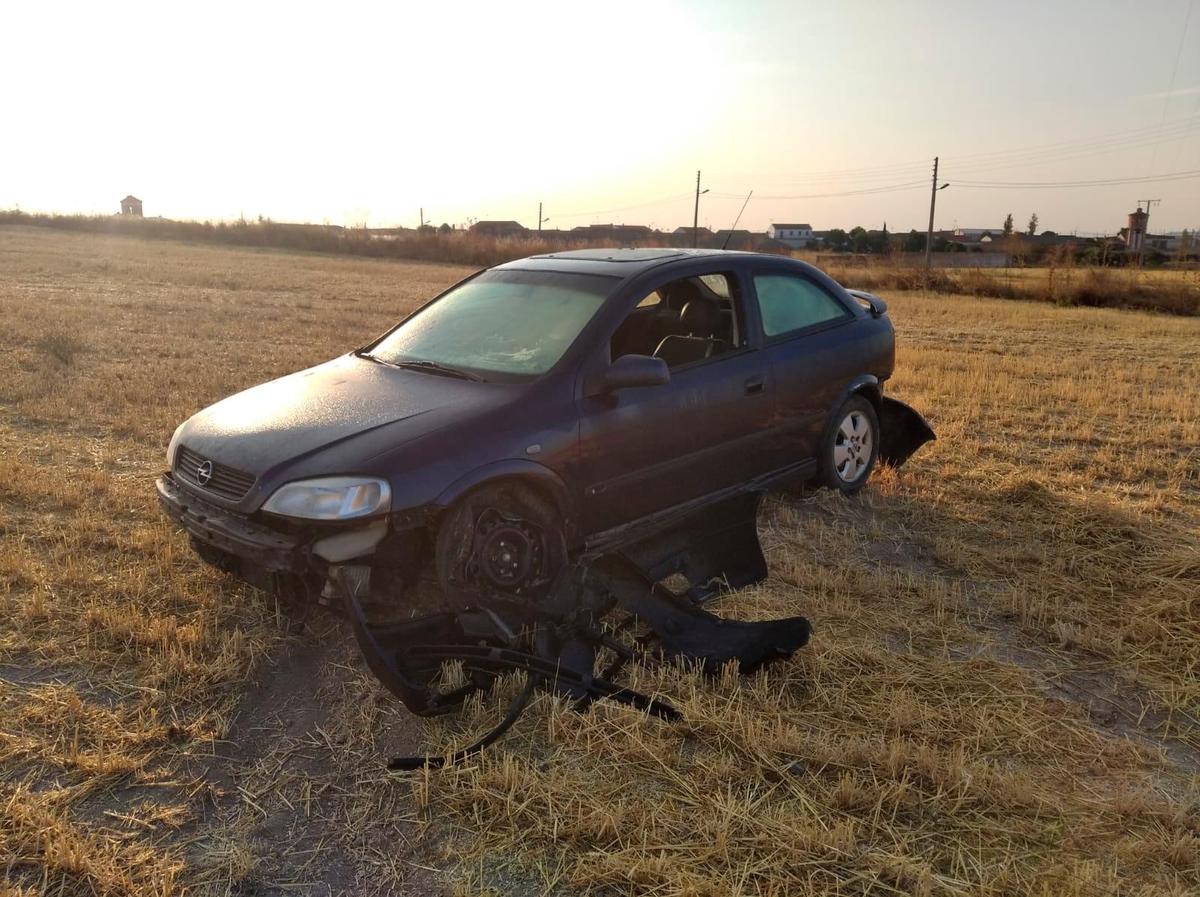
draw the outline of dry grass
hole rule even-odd
[[[0,859],[13,894],[311,893],[438,889],[445,868],[456,893],[612,892],[678,894],[1192,894],[1200,877],[1200,549],[1200,422],[1194,385],[1200,377],[1200,320],[920,293],[887,294],[902,340],[893,391],[929,413],[941,438],[899,473],[884,472],[855,502],[824,495],[771,501],[762,525],[773,577],[721,607],[742,617],[805,613],[817,626],[812,648],[755,678],[703,680],[682,669],[637,670],[631,675],[681,705],[688,721],[671,727],[610,706],[580,716],[543,697],[501,745],[463,767],[408,777],[385,775],[378,760],[391,751],[454,746],[496,717],[503,695],[474,704],[464,717],[416,730],[363,669],[339,625],[291,638],[261,597],[202,568],[155,510],[151,482],[171,428],[189,413],[240,387],[307,365],[362,342],[463,269],[214,248],[0,228],[0,709]],[[79,343],[68,364],[46,347],[66,335]]]
[[[324,225],[282,223],[264,219],[228,223],[98,215],[46,215],[0,210],[0,225],[24,225],[76,233],[179,241],[241,247],[259,247],[398,260],[417,260],[467,265],[475,267],[490,266],[536,254],[582,248],[604,247],[610,244],[557,231],[541,234],[532,232],[510,237],[496,237],[469,231],[407,230],[393,238],[377,239],[361,228],[343,228]],[[643,245],[669,245],[670,235],[660,234]]]
[[[871,290],[920,290],[955,295],[1032,300],[1067,306],[1136,309],[1192,316],[1200,314],[1200,268],[1165,270],[1077,266],[1068,257],[1038,267],[1022,268],[935,268],[928,272],[922,267],[881,258],[873,264],[833,264],[825,266],[832,277],[847,286]]]

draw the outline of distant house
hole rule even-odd
[[[524,236],[527,232],[526,228],[521,225],[517,221],[507,220],[503,221],[497,220],[476,221],[470,228],[471,233],[483,236],[494,237],[511,237]]]
[[[748,230],[737,229],[737,230],[721,229],[714,232],[712,245],[718,248],[724,247],[730,249],[752,250],[758,241],[762,239],[762,235],[753,233]]]
[[[712,232],[708,227],[698,226],[694,235],[692,226],[682,226],[674,229],[668,236],[667,242],[672,246],[681,247],[692,247],[694,241],[696,246],[705,247],[710,246],[713,236]]]
[[[818,240],[810,224],[804,223],[772,223],[767,230],[768,237],[792,248],[809,248],[816,245]]]
[[[121,200],[121,215],[128,216],[143,217],[143,205],[142,200],[132,195],[128,195]]]
[[[990,229],[956,228],[943,236],[951,251],[972,251],[977,252],[988,251],[994,248],[990,245],[1004,234],[994,234]]]
[[[691,238],[694,229],[690,226],[682,226],[676,228],[672,233],[673,236],[685,236]],[[711,236],[712,232],[708,227],[703,226],[699,226],[695,229],[700,237]]]
[[[1144,244],[1147,248],[1157,252],[1165,253],[1178,252],[1183,245],[1183,240],[1181,234],[1150,234],[1148,233],[1144,235]]]

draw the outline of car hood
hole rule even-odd
[[[490,385],[427,373],[400,369],[350,355],[247,389],[208,407],[188,420],[179,434],[179,444],[204,457],[261,478],[282,466],[337,446],[347,449],[340,459],[351,467],[330,473],[350,473],[358,460],[352,441],[388,427],[387,438],[392,446],[420,437],[465,414],[475,412],[495,400]]]

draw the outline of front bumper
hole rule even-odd
[[[156,485],[159,502],[164,512],[196,541],[248,562],[269,573],[303,573],[307,567],[305,553],[300,549],[308,542],[303,536],[275,531],[236,514],[231,513],[198,498],[180,488],[168,473],[157,478]]]

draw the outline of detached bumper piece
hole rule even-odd
[[[937,439],[934,431],[921,414],[908,405],[895,399],[884,396],[881,402],[879,417],[881,436],[879,456],[882,462],[893,467],[901,467],[922,445]]]
[[[756,535],[757,494],[741,495],[624,550],[582,558],[561,571],[547,592],[537,599],[496,592],[455,595],[457,609],[383,625],[369,623],[362,606],[369,592],[370,567],[345,565],[331,568],[330,579],[337,584],[367,663],[382,683],[416,715],[436,715],[456,710],[470,693],[487,687],[500,675],[521,670],[528,678],[498,726],[475,743],[450,755],[393,758],[390,769],[409,770],[457,762],[491,744],[513,725],[538,687],[572,697],[581,711],[598,699],[615,701],[670,722],[682,718],[678,710],[666,702],[614,683],[611,678],[630,660],[690,660],[711,674],[733,661],[744,674],[791,655],[809,641],[812,626],[802,617],[754,623],[726,620],[705,611],[698,602],[722,591],[714,581],[746,586],[765,577],[766,567]],[[444,692],[435,687],[444,663],[461,662],[467,683]],[[658,579],[677,572],[690,581],[686,593],[669,590]],[[649,632],[630,644],[624,639],[638,624]],[[600,656],[611,656],[606,669],[596,670]],[[714,520],[720,521],[721,540],[715,539]],[[703,575],[704,581],[693,581],[692,573]]]

